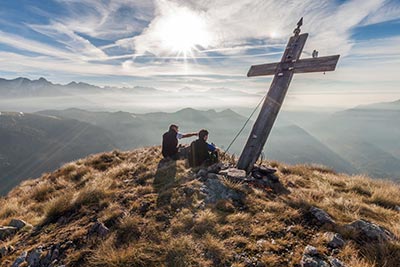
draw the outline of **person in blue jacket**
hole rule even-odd
[[[203,164],[208,165],[218,162],[218,154],[216,146],[213,144],[207,143],[209,133],[206,129],[201,129],[198,134],[198,139],[192,142],[190,146],[189,159],[189,163],[191,167],[199,166]]]

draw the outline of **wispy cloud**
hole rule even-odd
[[[269,78],[249,79],[245,78],[249,65],[279,60],[287,41],[300,17],[305,17],[302,31],[310,33],[305,49],[305,56],[315,49],[319,50],[321,56],[331,54],[342,54],[337,71],[326,75],[318,74],[296,75],[293,85],[300,92],[305,92],[329,83],[334,84],[332,88],[371,88],[364,83],[386,82],[383,87],[390,91],[395,81],[400,82],[395,71],[399,66],[399,37],[394,36],[384,39],[371,38],[367,41],[354,40],[353,33],[358,27],[400,19],[400,3],[395,0],[358,0],[340,1],[326,0],[316,1],[230,0],[211,1],[207,0],[159,0],[149,1],[115,0],[106,1],[90,0],[55,0],[64,10],[58,14],[36,8],[35,12],[48,19],[17,22],[0,23],[0,42],[8,48],[0,52],[0,68],[14,73],[51,73],[55,76],[69,73],[72,77],[102,77],[106,76],[142,78],[156,86],[160,85],[170,88],[193,84],[203,88],[223,85],[254,90],[264,90],[268,85]],[[171,49],[171,44],[165,44],[165,36],[171,29],[165,28],[171,18],[180,14],[188,14],[200,19],[207,36],[198,39],[188,58]],[[19,31],[12,33],[1,25],[12,26],[17,23]],[[32,34],[26,35],[23,29],[36,32],[37,36]]]
[[[63,16],[56,21],[62,23],[71,30],[89,35],[89,36],[108,40],[131,35],[142,31],[153,17],[154,6],[153,1],[140,1],[118,0],[107,1],[89,0],[56,0],[60,3],[64,4],[68,16]]]
[[[59,43],[64,45],[66,49],[77,55],[87,58],[94,58],[103,59],[107,57],[107,56],[103,51],[92,44],[86,39],[82,37],[77,34],[71,29],[65,25],[57,22],[54,22],[49,25],[29,25],[32,29],[42,34],[52,38]]]

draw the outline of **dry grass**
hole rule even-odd
[[[243,182],[237,181],[233,181],[232,179],[226,178],[225,177],[222,179],[222,183],[227,187],[233,190],[238,191],[242,191],[243,189]]]
[[[174,235],[181,233],[187,232],[193,227],[195,222],[193,213],[189,210],[189,209],[185,208],[175,215],[175,216],[171,221],[171,230]]]
[[[0,212],[0,219],[6,219],[11,217],[17,214],[21,211],[22,208],[16,200],[12,200],[8,201],[3,201],[3,203],[1,203]]]
[[[61,216],[65,215],[73,209],[73,194],[71,193],[66,193],[66,194],[59,196],[55,198],[51,199],[45,207],[45,216],[44,223],[49,223],[57,221]]]
[[[169,267],[176,267],[199,266],[199,258],[200,254],[199,247],[190,235],[186,235],[171,239],[166,246],[165,250],[166,254],[165,261],[165,265]]]
[[[108,193],[104,187],[102,187],[88,186],[79,191],[76,198],[74,202],[74,205],[78,208],[82,206],[93,205],[97,205],[102,201],[108,196]]]
[[[223,240],[217,238],[209,234],[207,234],[202,240],[203,248],[204,249],[206,258],[212,260],[214,266],[223,266],[228,264],[231,259],[232,255],[232,251],[229,250],[225,245],[223,241]]]
[[[123,218],[122,218],[119,224],[117,225],[116,230],[116,244],[120,245],[126,244],[133,243],[139,239],[142,233],[142,220],[137,216],[127,216]]]
[[[35,242],[44,246],[72,240],[75,245],[65,252],[64,265],[73,266],[246,266],[240,255],[244,255],[249,259],[255,258],[268,266],[296,266],[300,261],[304,248],[308,244],[314,245],[323,253],[329,254],[323,234],[327,229],[310,224],[309,212],[310,206],[316,206],[328,212],[339,226],[334,230],[339,232],[348,240],[345,246],[336,256],[348,266],[357,267],[394,267],[400,260],[398,241],[364,246],[358,244],[353,233],[345,231],[344,225],[357,219],[365,219],[385,227],[400,237],[400,214],[395,207],[400,205],[400,186],[389,182],[375,181],[363,176],[349,176],[338,174],[323,166],[305,165],[288,166],[277,161],[268,164],[278,169],[277,175],[290,192],[286,195],[275,195],[270,192],[223,179],[224,184],[231,189],[244,192],[246,196],[241,207],[231,200],[221,200],[214,204],[202,205],[204,195],[199,191],[203,183],[195,179],[184,161],[161,161],[160,147],[151,147],[128,152],[115,151],[92,156],[66,165],[52,174],[45,174],[42,178],[24,182],[4,199],[0,199],[0,225],[5,225],[13,218],[21,218],[40,228],[36,239],[32,241],[29,233],[22,233],[2,244],[16,246],[18,251],[3,259],[1,265],[12,262],[22,251],[30,249]],[[95,220],[102,222],[109,228],[110,234],[103,238],[92,236],[88,238],[89,229]],[[226,163],[235,161],[232,156],[223,155]]]
[[[194,232],[200,235],[207,233],[213,232],[217,223],[217,219],[218,221],[217,215],[212,211],[208,209],[207,210],[201,211],[198,213],[195,219],[193,229]]]
[[[156,266],[160,266],[161,262],[158,255],[160,248],[152,244],[146,243],[133,243],[127,246],[117,248],[112,244],[114,243],[112,239],[109,239],[101,244],[91,255],[88,260],[90,262],[90,266],[107,267],[129,267],[134,266],[141,267]]]
[[[40,183],[34,187],[29,197],[39,202],[41,202],[49,199],[49,197],[55,190],[54,186],[49,183],[47,181]]]

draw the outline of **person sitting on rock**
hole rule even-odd
[[[203,164],[208,165],[218,162],[218,154],[217,149],[215,145],[211,143],[211,144],[207,143],[209,133],[206,129],[201,129],[198,134],[198,139],[192,142],[190,146],[189,159],[189,164],[191,167],[195,167],[199,166]]]
[[[171,124],[169,128],[169,131],[163,134],[162,147],[162,155],[166,158],[177,160],[180,158],[180,153],[178,145],[178,140],[184,138],[192,137],[193,136],[197,136],[197,133],[189,133],[183,134],[178,131],[179,127],[175,124]]]

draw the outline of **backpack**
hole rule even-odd
[[[201,165],[206,161],[208,160],[210,156],[208,151],[208,147],[206,142],[199,139],[194,141],[193,141],[190,146],[188,158],[189,164],[192,167],[196,167]]]

